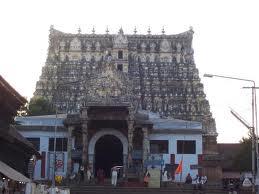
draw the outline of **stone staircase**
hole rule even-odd
[[[193,188],[191,185],[187,185],[181,186],[182,185],[171,184],[166,187],[160,188],[151,188],[128,186],[122,186],[114,187],[110,185],[106,184],[104,185],[72,185],[70,186],[71,192],[71,194],[81,194],[85,193],[94,194],[161,194],[213,194],[228,194],[228,191],[224,191],[221,187],[213,185],[209,185],[201,191],[197,190],[193,190]],[[237,194],[250,194],[252,190],[242,190]]]

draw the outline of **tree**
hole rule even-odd
[[[249,137],[247,138],[243,137],[240,142],[241,146],[241,147],[234,160],[233,165],[234,168],[239,170],[240,172],[247,171],[251,171],[252,167],[252,153],[251,155],[252,147],[252,137],[249,133]]]
[[[43,115],[54,114],[55,112],[54,108],[53,107],[49,101],[49,100],[43,97],[32,97],[30,101],[28,107],[28,115],[33,116]]]
[[[23,105],[22,105],[17,112],[17,116],[27,116],[28,114],[28,108],[29,104],[27,103]]]

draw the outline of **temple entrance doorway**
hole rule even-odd
[[[105,176],[106,178],[110,178],[111,174],[111,168],[116,165],[123,165],[123,145],[120,139],[117,137],[113,135],[104,135],[98,139],[95,145],[95,172],[97,172],[99,168],[104,170]]]

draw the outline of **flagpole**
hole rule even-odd
[[[183,163],[183,157],[184,151],[185,145],[184,147],[185,141],[185,134],[184,136],[183,147],[182,153],[181,162]],[[180,182],[182,182],[182,173],[183,169],[181,171],[180,178]],[[183,164],[182,164],[182,168],[183,168]]]
[[[182,171],[184,170],[181,170],[180,178],[180,182],[182,182]],[[182,153],[181,162],[182,166],[184,165],[182,164],[183,162],[183,155]]]

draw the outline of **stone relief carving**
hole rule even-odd
[[[160,45],[160,51],[163,52],[170,52],[171,48],[171,45],[169,41],[165,39],[163,39]]]
[[[90,42],[86,42],[85,48],[86,46],[86,51],[91,51],[92,47],[92,44]]]
[[[152,42],[150,45],[150,50],[151,52],[155,52],[156,47],[156,43]]]
[[[116,48],[123,48],[128,47],[128,42],[127,38],[123,33],[123,31],[119,31],[118,35],[115,36],[113,40],[113,47]]]
[[[77,38],[75,38],[71,41],[70,46],[70,50],[73,51],[80,51],[81,49],[81,41]]]
[[[211,117],[209,105],[206,101],[202,86],[196,83],[200,83],[199,74],[194,62],[190,39],[180,36],[175,37],[164,35],[125,35],[121,29],[117,35],[108,34],[104,36],[96,34],[94,35],[80,35],[80,40],[78,34],[59,37],[57,43],[51,43],[49,55],[46,64],[47,69],[43,69],[41,78],[37,83],[35,95],[47,96],[49,98],[53,97],[56,82],[53,81],[62,80],[62,82],[86,79],[85,82],[74,88],[70,87],[64,88],[59,97],[60,105],[63,111],[67,111],[67,107],[73,108],[78,110],[80,104],[88,100],[105,101],[113,102],[117,99],[137,103],[141,97],[141,107],[146,110],[153,111],[180,119],[197,120],[201,121],[203,117]],[[124,59],[128,66],[127,73],[117,71],[116,59],[104,53],[105,50],[116,53],[119,49],[127,50],[129,57]],[[55,44],[60,49],[61,53],[56,53],[54,48]],[[49,68],[55,65],[57,66],[56,70]],[[80,45],[82,41],[85,45]],[[137,44],[140,44],[137,50]],[[208,123],[206,126],[211,127]]]
[[[146,44],[144,42],[142,43],[141,44],[141,51],[144,52],[145,52],[146,48]]]
[[[64,51],[65,50],[66,42],[65,41],[61,41],[60,44],[60,50]]]

